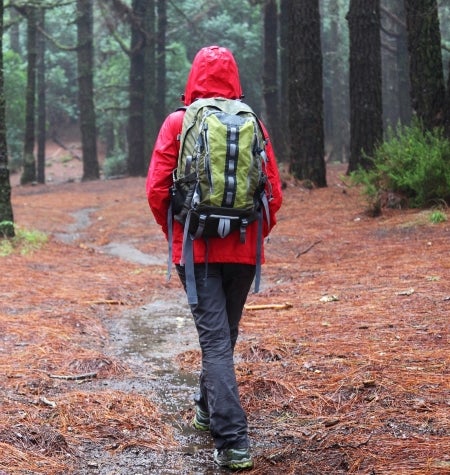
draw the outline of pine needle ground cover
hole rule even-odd
[[[262,292],[248,295],[236,357],[236,367],[243,404],[247,410],[255,460],[254,474],[450,474],[450,397],[448,321],[450,313],[450,221],[431,222],[428,210],[386,210],[377,219],[366,216],[364,199],[357,188],[348,188],[341,179],[342,166],[329,166],[327,189],[307,190],[288,180],[282,210],[266,250]],[[160,453],[186,464],[189,456],[178,435],[192,418],[192,409],[182,411],[177,421],[168,418],[152,392],[137,391],[125,384],[134,370],[111,347],[105,322],[119,318],[121,308],[133,309],[181,290],[176,278],[166,283],[166,244],[146,207],[143,179],[133,179],[12,188],[15,220],[21,227],[45,232],[49,237],[40,249],[24,254],[14,253],[1,257],[2,293],[0,304],[0,473],[15,474],[97,473],[83,455],[86,446],[95,446],[99,454],[117,455],[140,448]],[[129,262],[101,251],[104,245],[115,242],[128,242],[147,255],[160,258],[161,263],[149,266]],[[180,350],[174,361],[182,369],[194,373],[199,369],[199,350]],[[110,383],[124,381],[119,390]]]

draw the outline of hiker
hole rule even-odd
[[[233,355],[244,305],[254,279],[257,266],[257,249],[258,221],[247,224],[244,243],[238,228],[224,237],[197,238],[192,241],[195,278],[196,299],[190,306],[198,334],[202,355],[202,367],[199,379],[199,391],[194,398],[194,414],[193,425],[198,430],[209,430],[214,440],[214,462],[220,466],[236,470],[253,467],[248,434],[247,418],[240,402],[233,360]],[[170,190],[173,184],[173,172],[177,168],[183,119],[187,109],[182,107],[168,116],[162,125],[153,150],[146,185],[148,201],[156,221],[161,227],[172,247],[172,260],[183,285],[186,291],[186,268],[183,255],[183,240],[185,236],[182,223],[167,218],[170,202]],[[239,101],[243,98],[237,64],[231,52],[224,47],[210,46],[201,49],[194,58],[182,99],[186,107],[199,99],[220,97]],[[281,186],[276,162],[271,144],[267,139],[265,171],[267,182],[265,186],[269,196],[268,213],[263,222],[263,237],[267,236],[276,222],[275,214],[281,206],[282,198]],[[261,261],[265,260],[262,249]],[[262,125],[266,138],[268,133]]]

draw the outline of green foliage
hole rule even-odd
[[[46,80],[48,85],[47,90],[47,105],[49,121],[57,126],[77,119],[77,90],[76,81],[66,69],[60,64],[56,63],[48,69]],[[58,54],[52,56],[51,62],[57,61]]]
[[[261,5],[252,5],[248,2],[215,0],[211,2],[192,0],[185,0],[178,2],[167,2],[168,15],[166,57],[167,81],[166,101],[167,113],[178,107],[193,56],[200,48],[209,44],[224,45],[233,51],[239,64],[243,86],[247,101],[257,108],[261,105],[262,49],[262,24]],[[129,46],[130,24],[126,16],[118,14],[110,2],[103,2],[104,7],[95,10],[94,16],[95,60],[94,68],[95,100],[97,123],[100,138],[108,143],[108,147],[121,153],[126,150],[126,128],[128,120],[129,55],[124,52],[115,37],[120,37],[125,46]],[[77,41],[76,26],[76,2],[53,2],[53,7],[46,10],[45,29],[49,36],[46,42],[46,94],[48,130],[49,137],[59,133],[78,120],[77,61],[75,46]],[[11,168],[16,170],[22,162],[26,77],[26,19],[18,15],[20,34],[20,53],[13,53],[9,46],[10,36],[8,31],[4,31],[5,49],[5,84],[8,109],[7,114],[8,141],[12,159]],[[131,6],[131,0],[125,0],[126,5]]]
[[[4,221],[0,221],[0,239],[1,237],[5,238],[9,238],[14,237],[15,233],[14,224],[14,222],[10,220],[2,220]],[[7,211],[4,216],[6,217],[9,213]],[[4,211],[3,206],[0,210],[0,211]],[[12,215],[11,218],[12,220]]]
[[[186,47],[182,44],[178,42],[173,42],[167,46],[166,51],[167,87],[166,101],[168,109],[166,113],[174,110],[182,105],[180,101],[181,94],[184,92],[184,88],[190,67],[190,63],[187,59]]]
[[[129,58],[121,51],[114,49],[115,44],[112,38],[102,38],[99,45],[98,57],[97,58],[98,64],[94,72],[95,74],[94,79],[96,94],[96,119],[100,137],[106,141],[106,136],[111,130],[113,134],[114,148],[121,150],[125,138],[121,136],[126,127],[128,116],[128,90],[129,68]]]
[[[73,20],[75,13],[75,4],[64,3],[46,11],[46,30],[53,40],[47,40],[46,59],[46,93],[47,117],[50,128],[50,135],[56,129],[60,128],[77,118],[77,83],[76,52],[67,48],[75,45],[76,31],[73,25]],[[9,30],[4,31],[4,71],[6,110],[7,137],[9,153],[9,168],[13,171],[17,171],[21,166],[23,159],[23,140],[25,121],[25,99],[27,66],[26,49],[26,18],[18,15],[16,20],[19,21],[20,39],[20,54],[12,50],[10,46]],[[59,46],[66,47],[62,50]]]
[[[47,242],[47,235],[41,231],[33,230],[28,230],[15,226],[15,236],[10,238],[6,237],[0,237],[0,257],[5,257],[13,253],[18,253],[25,255],[38,249]],[[12,223],[1,222],[0,227],[7,224],[14,224]]]
[[[261,103],[262,93],[261,89],[262,67],[263,56],[262,51],[262,22],[261,5],[253,5],[249,2],[235,0],[212,2],[202,2],[200,6],[198,0],[185,0],[181,2],[168,2],[168,43],[184,45],[187,63],[191,62],[196,52],[202,47],[215,44],[229,48],[234,54],[239,66],[241,79],[246,101],[257,110]],[[172,100],[174,91],[177,99],[184,88],[186,76],[180,78],[178,85],[171,83],[168,93],[168,104]],[[169,75],[175,73],[167,67]]]
[[[430,221],[434,224],[438,224],[446,221],[447,219],[447,217],[445,213],[439,210],[436,210],[432,212],[430,216]]]
[[[450,141],[445,138],[441,130],[425,131],[417,123],[411,127],[399,127],[395,134],[390,128],[387,140],[376,149],[372,162],[373,166],[369,171],[360,170],[352,174],[351,178],[354,183],[363,185],[364,192],[368,199],[369,204],[374,210],[379,209],[384,205],[383,201],[388,195],[399,197],[403,204],[407,204],[411,207],[424,207],[431,206],[437,202],[450,202]]]
[[[127,158],[125,153],[118,153],[106,158],[103,167],[103,173],[106,178],[109,178],[126,175],[127,173],[127,163],[126,158]]]
[[[53,40],[46,40],[46,93],[47,115],[49,123],[57,128],[77,119],[78,107],[77,62],[76,52],[73,48],[76,44],[76,29],[75,25],[76,11],[76,2],[62,2],[56,7],[46,11],[45,28]]]

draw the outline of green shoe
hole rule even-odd
[[[234,470],[249,469],[253,467],[253,461],[251,457],[249,449],[246,448],[242,449],[237,449],[229,448],[231,449],[214,450],[214,462],[219,466],[228,468]]]
[[[195,429],[202,431],[209,431],[210,429],[210,422],[209,413],[203,410],[197,405],[195,405],[195,413],[192,424]]]

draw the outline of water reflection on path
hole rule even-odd
[[[163,417],[167,417],[174,427],[176,438],[180,445],[180,450],[165,454],[162,460],[155,455],[143,454],[138,458],[151,462],[153,469],[150,473],[167,474],[174,473],[173,468],[178,466],[177,475],[187,474],[192,475],[212,475],[228,473],[215,466],[212,460],[213,444],[209,434],[194,430],[185,415],[193,408],[193,396],[196,390],[198,381],[198,372],[187,373],[180,370],[174,360],[177,355],[186,351],[199,349],[197,333],[187,304],[183,304],[185,297],[181,290],[171,301],[156,300],[139,308],[129,309],[107,323],[113,350],[120,359],[130,365],[136,376],[125,381],[110,381],[114,388],[126,391],[136,391],[147,394],[160,406]]]

